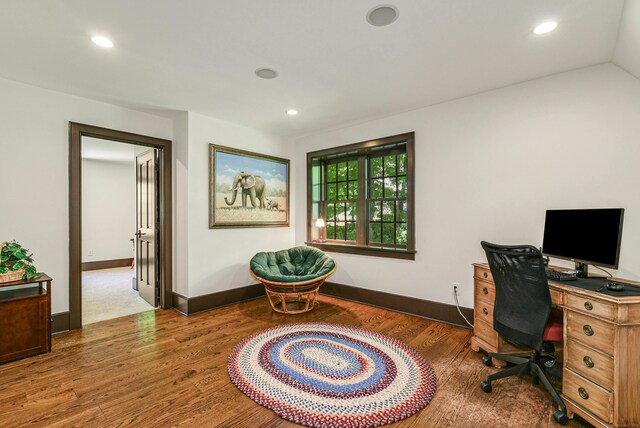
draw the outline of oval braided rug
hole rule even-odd
[[[436,377],[432,368],[419,353],[397,339],[361,328],[331,323],[299,323],[280,326],[258,332],[246,338],[233,349],[228,361],[228,372],[233,383],[254,401],[272,410],[281,417],[296,423],[312,427],[376,427],[408,418],[427,405],[435,393]]]

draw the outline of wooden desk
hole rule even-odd
[[[562,397],[566,404],[570,418],[577,414],[596,427],[640,427],[640,296],[629,296],[619,297],[606,295],[572,286],[570,282],[549,282],[553,304],[564,310],[563,377]],[[493,328],[493,307],[495,295],[495,287],[488,263],[474,264],[474,334],[470,346],[476,351],[483,350],[494,353],[522,353],[523,349],[506,342]],[[640,284],[630,280],[618,279],[623,282]]]

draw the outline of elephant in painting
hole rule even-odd
[[[279,211],[279,203],[276,201],[271,200],[267,199],[267,208],[268,210],[272,210]]]
[[[249,197],[253,207],[256,208],[259,202],[259,207],[263,209],[266,207],[265,200],[265,193],[266,183],[262,177],[247,172],[241,171],[235,175],[232,187],[229,190],[233,192],[230,202],[225,196],[225,203],[230,206],[234,204],[239,191],[241,190],[242,194],[242,207],[247,208],[247,197]]]

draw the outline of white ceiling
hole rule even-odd
[[[105,161],[123,163],[134,163],[136,154],[135,150],[137,146],[130,144],[115,142],[113,141],[82,136],[81,144],[81,157],[84,159]]]
[[[192,111],[282,135],[298,135],[396,113],[551,74],[608,61],[613,57],[624,0],[178,0],[0,0],[0,77],[135,108]],[[365,15],[375,5],[390,2],[400,9],[399,20],[387,27],[373,27],[366,22]],[[535,25],[550,18],[561,22],[557,30],[543,37],[531,34]],[[115,42],[115,48],[107,51],[90,43],[90,35],[105,34]],[[259,67],[274,67],[281,75],[275,80],[260,80],[252,73]],[[298,108],[300,116],[288,117],[284,112],[289,108]]]

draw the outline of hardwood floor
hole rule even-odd
[[[263,298],[188,317],[171,310],[144,313],[92,324],[81,330],[54,336],[52,353],[0,366],[0,427],[126,427],[293,427],[298,426],[279,418],[270,410],[260,406],[236,389],[229,379],[226,370],[227,357],[234,345],[247,335],[268,327],[289,322],[323,321],[362,326],[400,339],[422,353],[434,368],[438,377],[438,389],[432,402],[416,416],[388,427],[540,427],[555,426],[551,413],[550,399],[541,386],[533,385],[525,379],[512,378],[496,382],[492,394],[484,394],[479,387],[480,380],[494,370],[481,364],[481,355],[470,350],[469,343],[472,331],[465,329],[338,299],[322,296],[320,306],[310,313],[293,316],[274,313]],[[579,427],[573,420],[570,426]]]

